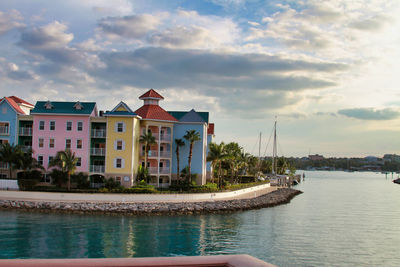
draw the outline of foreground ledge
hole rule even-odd
[[[267,194],[252,198],[227,200],[192,202],[179,202],[173,203],[169,202],[145,203],[105,202],[99,202],[95,203],[91,202],[63,202],[57,201],[53,202],[49,201],[41,201],[37,200],[33,201],[21,200],[0,200],[0,209],[15,209],[32,211],[51,212],[82,213],[124,214],[129,215],[157,215],[190,214],[221,213],[238,211],[271,207],[283,204],[289,203],[291,199],[297,195],[302,193],[301,191],[289,188],[281,188]]]
[[[0,266],[12,267],[17,266],[21,267],[46,266],[62,267],[67,266],[76,266],[80,267],[87,266],[89,267],[94,266],[114,266],[118,267],[127,266],[141,266],[145,267],[156,266],[160,267],[175,266],[213,266],[250,267],[273,267],[275,266],[248,255],[225,255],[223,256],[200,256],[178,257],[167,257],[145,258],[117,258],[95,259],[27,259],[5,260],[0,260]]]

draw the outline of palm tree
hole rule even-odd
[[[195,130],[188,130],[184,136],[183,137],[190,143],[188,161],[188,178],[189,184],[191,181],[191,164],[193,148],[194,143],[201,140],[200,135],[200,133]]]
[[[68,181],[68,190],[70,190],[71,184],[71,174],[75,173],[76,165],[78,158],[74,156],[76,154],[69,149],[64,150],[66,151],[58,151],[54,159],[50,162],[49,167],[51,167],[55,166],[59,167],[62,171],[67,173]]]
[[[32,170],[37,169],[44,169],[42,165],[40,165],[36,159],[32,157],[32,149],[29,149],[26,153],[22,153],[17,157],[16,162],[16,167],[19,169],[23,170],[24,178],[26,178],[26,173]]]
[[[20,146],[12,144],[7,143],[3,143],[0,147],[0,161],[8,164],[9,172],[9,178],[11,178],[12,174],[12,170],[15,169],[16,165],[17,159],[22,153]]]
[[[235,182],[234,181],[234,177],[236,177],[239,170],[240,165],[241,161],[241,152],[242,148],[240,147],[238,143],[234,142],[230,142],[232,143],[228,143],[225,147],[225,151],[227,155],[226,160],[230,167],[231,177],[231,183]]]
[[[175,139],[176,150],[177,164],[177,170],[178,180],[180,177],[180,172],[179,159],[180,161],[179,156],[179,148],[184,146],[185,144],[183,140],[181,139]]]
[[[222,141],[219,145],[215,143],[210,143],[209,147],[209,151],[207,157],[207,161],[210,161],[214,171],[215,168],[216,170],[217,164],[219,167],[217,174],[218,182],[219,186],[221,184],[220,177],[222,169],[222,161],[226,159],[225,148],[224,150],[225,145]],[[214,173],[212,173],[212,182],[214,182]]]
[[[151,132],[149,132],[140,136],[139,142],[144,144],[145,146],[145,167],[147,168],[148,151],[150,150],[150,146],[154,144],[156,144],[156,140],[154,136],[153,136]]]

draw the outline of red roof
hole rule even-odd
[[[207,134],[210,135],[214,135],[214,123],[210,123],[208,126]]]
[[[150,90],[146,92],[146,93],[139,97],[139,99],[148,98],[153,98],[164,99],[164,97],[163,97],[153,89],[150,89]]]
[[[14,100],[15,99],[13,99],[9,97],[4,97],[0,102],[4,100],[6,100],[14,109],[17,113],[21,114],[25,114],[25,113]]]
[[[18,97],[14,96],[9,96],[9,98],[13,99],[16,103],[21,104],[29,105],[30,106],[34,107],[34,105]]]
[[[159,106],[157,105],[145,105],[134,112],[144,119],[164,120],[165,121],[179,121]]]

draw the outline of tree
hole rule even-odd
[[[139,142],[144,144],[145,146],[145,166],[147,169],[147,164],[148,154],[151,145],[156,144],[156,140],[154,136],[153,136],[151,132],[149,132],[140,136]]]
[[[6,143],[0,145],[0,161],[8,164],[9,170],[9,178],[11,178],[12,174],[12,170],[16,168],[18,156],[19,158],[23,153],[20,147],[20,146],[12,144]]]
[[[188,178],[189,184],[191,181],[191,164],[193,148],[194,143],[201,140],[200,135],[200,133],[195,130],[188,130],[184,136],[183,137],[188,141],[190,145],[189,149],[188,164]]]
[[[183,140],[181,139],[175,139],[176,150],[175,153],[176,151],[177,163],[177,175],[179,180],[180,176],[180,170],[179,159],[180,161],[179,152],[179,148],[184,146],[185,144]]]
[[[27,173],[33,170],[40,169],[44,169],[42,165],[40,165],[38,161],[34,158],[32,156],[32,149],[30,149],[25,153],[18,153],[15,164],[16,168],[19,169],[23,170],[23,177],[24,179],[28,178],[26,176]]]
[[[222,184],[221,181],[222,161],[226,159],[225,148],[224,150],[225,145],[222,141],[220,144],[212,143],[210,143],[209,147],[209,151],[207,157],[207,161],[210,161],[212,166],[213,166],[213,171],[218,166],[217,175],[219,188]],[[214,182],[214,174],[212,174],[212,182]]]
[[[70,150],[71,149],[67,149],[64,151],[58,151],[54,159],[50,162],[49,167],[51,167],[55,166],[59,167],[62,171],[67,173],[68,183],[68,190],[72,189],[71,188],[71,174],[75,173],[76,168],[76,164],[79,158],[75,157],[75,153]]]
[[[230,167],[231,179],[231,184],[232,182],[233,184],[235,176],[237,178],[239,167],[241,163],[241,151],[242,149],[237,142],[232,142],[230,143],[229,143],[224,147],[226,155],[226,160]]]

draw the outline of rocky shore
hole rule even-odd
[[[202,202],[156,203],[135,203],[113,202],[108,203],[98,202],[79,202],[77,203],[63,202],[33,201],[19,200],[0,200],[0,209],[15,209],[29,211],[52,212],[77,213],[92,213],[115,214],[138,215],[160,215],[191,214],[222,213],[271,207],[283,204],[289,203],[291,199],[297,195],[302,193],[301,191],[289,188],[283,188],[255,198],[231,200],[208,201]]]

